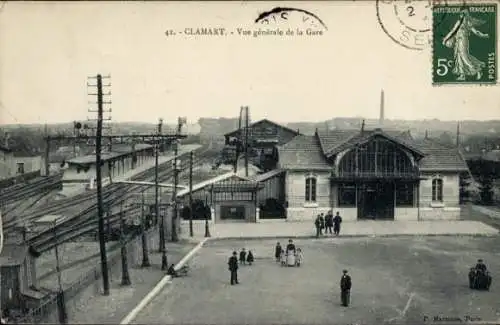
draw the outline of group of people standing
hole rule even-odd
[[[340,227],[342,222],[343,221],[338,211],[334,217],[331,210],[326,215],[326,216],[322,213],[318,215],[315,220],[316,233],[316,237],[323,236],[323,230],[325,230],[325,236],[329,232],[330,234],[334,234],[338,236],[340,232]],[[333,233],[331,232],[333,227]]]
[[[303,262],[303,254],[301,248],[296,248],[295,244],[294,244],[292,239],[290,239],[285,251],[278,241],[275,247],[275,256],[276,262],[281,262],[281,266],[296,266],[300,267]]]
[[[229,258],[228,265],[230,273],[230,281],[231,285],[238,284],[239,284],[237,270],[238,272],[239,264],[240,264],[243,265],[247,264],[251,266],[254,261],[254,257],[253,254],[249,249],[248,254],[244,247],[240,252],[239,257],[239,263],[238,262],[238,255],[236,251],[233,251],[233,255]]]

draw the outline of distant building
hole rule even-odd
[[[33,173],[40,172],[43,165],[43,161],[41,155],[35,154],[29,152],[15,151],[11,149],[4,146],[0,146],[0,179],[6,179]]]

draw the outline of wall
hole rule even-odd
[[[330,187],[329,172],[315,172],[314,174],[317,178],[316,203],[306,203],[305,198],[305,184],[306,176],[310,172],[298,171],[287,171],[286,176],[286,183],[285,187],[286,199],[288,201],[287,216],[287,221],[311,220],[319,213],[326,213],[330,208]]]
[[[36,156],[32,157],[13,157],[12,160],[12,172],[17,174],[17,164],[19,163],[23,163],[24,165],[24,173],[28,173],[32,172],[39,171],[44,167],[42,161],[43,163],[42,157],[40,156]]]
[[[273,177],[262,182],[265,187],[258,191],[258,204],[265,204],[266,199],[273,198],[279,201],[285,201],[285,178],[284,174],[282,175]]]
[[[444,173],[434,172],[436,173],[427,172],[422,174],[422,176],[427,179],[421,181],[420,186],[420,220],[434,220],[451,219],[455,220],[460,218],[459,193],[459,173]],[[432,202],[432,180],[434,176],[443,179],[443,203]]]
[[[248,222],[256,222],[256,213],[255,204],[254,202],[246,201],[228,201],[224,202],[216,202],[215,207],[215,222],[231,222],[234,220],[228,219],[221,220],[221,206],[244,206],[245,208],[245,221]]]

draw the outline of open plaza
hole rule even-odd
[[[500,266],[498,249],[500,242],[499,236],[476,237],[472,236],[409,236],[386,238],[358,237],[307,239],[296,239],[294,244],[304,252],[304,264],[299,267],[283,267],[273,258],[276,239],[260,239],[248,240],[224,239],[207,241],[189,262],[190,271],[187,277],[175,278],[162,289],[136,316],[130,323],[145,324],[273,324],[279,323],[300,324],[322,323],[339,324],[406,324],[475,322],[492,323],[500,319],[500,293],[498,284],[494,280],[490,291],[469,290],[467,276],[470,267],[481,257],[491,270],[498,270]],[[240,266],[238,274],[240,284],[233,286],[229,283],[228,259],[234,249],[239,252],[242,248],[252,251],[255,257],[255,264]],[[341,307],[339,283],[343,268],[347,269],[352,278],[351,306]]]

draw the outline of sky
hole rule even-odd
[[[406,119],[477,120],[498,119],[500,114],[500,86],[456,85],[432,86],[432,48],[427,44],[421,51],[406,48],[395,42],[381,27],[377,18],[377,3],[373,1],[299,2],[258,2],[168,2],[13,2],[3,3],[0,13],[0,124],[21,123],[55,123],[94,118],[96,114],[88,112],[95,98],[87,94],[87,77],[99,74],[111,76],[112,121],[156,122],[160,116],[167,123],[175,123],[178,116],[184,116],[193,124],[201,117],[237,117],[241,106],[249,106],[252,120],[266,118],[282,122],[319,121],[336,117],[378,118],[381,88],[385,93],[385,117],[391,119]],[[254,23],[258,15],[277,6],[299,8],[315,14],[328,28],[322,35],[266,36],[238,36],[237,28],[254,31],[259,29],[306,30],[303,16],[291,15],[287,21],[272,21],[267,25]],[[188,36],[182,31],[203,28],[223,28],[234,33],[223,36]],[[388,12],[380,16],[389,34],[400,35],[402,26]],[[416,4],[419,17],[431,11]],[[424,19],[406,24],[426,24]],[[173,30],[177,35],[166,35],[166,30]],[[313,30],[324,30],[320,25]]]

